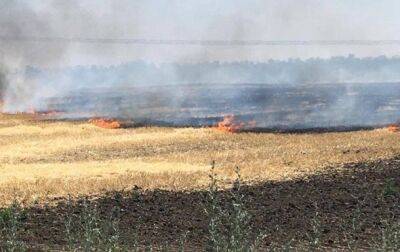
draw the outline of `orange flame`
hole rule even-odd
[[[399,125],[391,124],[393,125],[389,125],[387,128],[388,131],[391,132],[395,133],[396,132],[400,132],[400,127]]]
[[[256,126],[256,122],[254,121],[246,122],[248,123],[239,120],[233,115],[226,115],[221,122],[219,122],[215,128],[221,131],[233,133],[236,133],[241,131],[247,128],[251,128]]]
[[[91,123],[99,127],[109,129],[116,129],[121,128],[121,123],[117,120],[113,119],[95,118],[94,118],[89,120],[89,123]]]

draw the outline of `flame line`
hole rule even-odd
[[[156,39],[139,39],[107,38],[84,38],[74,37],[70,38],[62,37],[41,37],[19,36],[0,36],[1,41],[35,42],[64,43],[74,43],[97,44],[124,44],[147,45],[183,45],[206,46],[336,46],[347,45],[368,46],[391,45],[400,45],[400,40],[178,40]]]

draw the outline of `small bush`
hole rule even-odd
[[[88,200],[83,201],[83,210],[79,216],[75,216],[70,213],[65,220],[66,236],[68,243],[68,250],[91,251],[124,251],[120,244],[120,240],[118,208],[113,209],[108,219],[102,219],[95,205],[90,204]]]
[[[400,251],[400,222],[393,220],[391,221],[384,221],[384,227],[382,228],[380,242],[376,245],[378,245],[377,250],[380,251]]]
[[[241,192],[241,187],[242,185],[239,168],[236,169],[236,173],[237,177],[231,190],[231,201],[229,205],[229,209],[222,209],[222,203],[218,196],[218,189],[215,171],[215,164],[213,161],[210,176],[210,184],[208,192],[208,203],[205,209],[209,219],[208,230],[209,234],[207,248],[210,251],[256,251],[259,245],[260,241],[264,238],[264,234],[253,235],[254,231],[250,223],[251,217],[247,210],[245,209],[244,196]]]
[[[394,179],[387,179],[382,192],[384,198],[385,197],[396,196],[398,194],[399,190],[399,189],[396,184]]]
[[[25,215],[20,206],[18,202],[14,202],[10,207],[0,210],[0,249],[6,251],[25,251],[26,249],[25,243],[20,239],[20,233],[21,223],[23,220]]]

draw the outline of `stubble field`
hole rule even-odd
[[[243,179],[251,184],[259,182],[289,180],[335,169],[340,169],[344,164],[364,162],[392,158],[400,153],[400,135],[383,129],[349,132],[316,134],[312,133],[303,134],[245,133],[235,134],[223,132],[210,128],[164,128],[158,127],[119,129],[103,129],[86,122],[62,122],[36,121],[33,117],[1,115],[0,120],[0,180],[1,204],[8,203],[16,198],[27,203],[35,201],[43,202],[58,197],[100,194],[108,191],[128,189],[137,186],[146,189],[189,190],[199,190],[207,187],[210,164],[215,160],[218,176],[229,185],[233,181],[235,166],[240,168]]]
[[[199,205],[208,187],[211,163],[215,161],[215,170],[223,198],[236,178],[235,167],[239,167],[242,180],[246,185],[244,190],[249,210],[256,219],[252,221],[258,229],[270,230],[271,234],[267,238],[267,244],[290,236],[303,244],[302,225],[313,231],[309,221],[318,212],[327,230],[323,231],[323,244],[333,246],[344,243],[343,232],[347,232],[350,227],[339,230],[339,226],[350,221],[353,208],[360,208],[368,219],[359,237],[362,244],[380,231],[380,225],[376,226],[376,221],[393,214],[397,215],[397,198],[384,199],[384,204],[370,210],[372,204],[382,196],[389,180],[393,179],[393,192],[397,196],[398,176],[398,157],[400,153],[400,134],[381,129],[365,131],[297,134],[265,133],[229,133],[210,128],[179,128],[145,127],[122,129],[103,129],[86,122],[50,121],[37,120],[33,117],[25,115],[0,115],[0,205],[4,207],[17,200],[27,211],[31,233],[22,234],[24,240],[31,244],[64,246],[66,242],[63,236],[63,222],[66,213],[65,202],[73,200],[77,211],[82,208],[79,203],[83,198],[95,203],[105,214],[114,204],[110,197],[117,191],[125,211],[134,208],[121,222],[125,228],[142,222],[138,236],[147,244],[158,244],[155,236],[162,235],[173,244],[177,239],[178,233],[190,231],[190,245],[203,247],[207,225]],[[134,191],[142,196],[142,200],[131,202],[129,196]],[[53,237],[49,238],[48,227],[52,229]]]

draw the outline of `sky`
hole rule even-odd
[[[0,36],[16,36],[82,38],[118,38],[205,40],[400,40],[400,0],[337,0],[333,1],[321,0],[152,0],[0,0]],[[42,42],[0,41],[0,59],[3,64],[23,65],[29,64],[43,66],[67,66],[94,64],[107,65],[136,60],[160,62],[181,61],[190,62],[218,60],[223,61],[239,61],[243,60],[260,61],[276,59],[322,57],[353,54],[362,57],[384,55],[390,56],[399,55],[399,45],[395,46],[249,46],[243,47],[226,46],[220,47],[184,45],[177,46],[153,45],[116,45]]]

